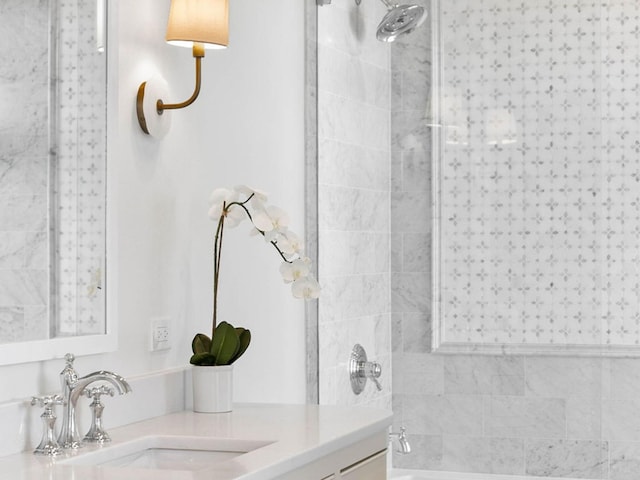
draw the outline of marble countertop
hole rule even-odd
[[[201,437],[261,442],[266,445],[231,459],[212,465],[207,477],[222,480],[240,479],[245,480],[264,480],[271,479],[366,438],[387,428],[392,422],[391,411],[359,407],[342,407],[336,406],[248,404],[234,406],[233,412],[221,414],[198,414],[186,411],[156,418],[110,430],[112,441],[104,446],[87,446],[72,454],[65,454],[52,458],[37,456],[27,453],[0,458],[0,479],[23,480],[120,480],[124,479],[149,480],[187,480],[202,479],[202,472],[197,472],[88,466],[64,463],[70,458],[80,459],[82,455],[101,449],[117,447],[141,437],[176,436]]]

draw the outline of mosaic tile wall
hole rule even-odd
[[[640,359],[531,355],[506,355],[442,354],[430,352],[431,327],[431,222],[429,216],[416,213],[431,211],[430,190],[432,170],[429,117],[432,60],[429,25],[425,25],[425,31],[416,32],[393,44],[391,51],[392,77],[392,249],[393,373],[393,407],[396,426],[406,425],[414,451],[408,456],[394,455],[394,465],[398,467],[433,470],[592,479],[637,480],[640,469],[640,422],[636,413],[640,408]],[[638,2],[612,3],[599,4],[605,14],[610,4],[614,16],[636,17]],[[431,9],[435,0],[418,0]],[[629,104],[636,102],[637,94],[629,94]],[[477,2],[475,7],[488,6],[490,2]],[[501,2],[501,5],[518,5],[522,2]],[[566,16],[576,15],[566,8]],[[560,9],[564,3],[554,2]]]
[[[531,2],[458,0],[441,2],[442,70],[440,117],[442,128],[439,205],[442,244],[440,268],[442,340],[448,343],[554,345],[640,345],[640,210],[638,154],[640,145],[640,1],[549,1]]]
[[[104,293],[98,289],[103,274],[104,230],[104,171],[105,129],[86,128],[105,118],[104,95],[104,55],[97,55],[95,50],[95,3],[60,1],[60,17],[50,20],[50,2],[43,0],[7,0],[0,5],[0,99],[3,106],[0,116],[0,257],[0,343],[42,339],[55,335],[92,333],[103,330]],[[58,300],[59,315],[67,320],[57,328],[50,326],[50,250],[50,208],[54,213],[54,220],[65,226],[54,234],[59,263],[54,267],[59,285]],[[60,21],[62,33],[58,41],[60,56],[57,67],[51,64],[48,52],[51,24]],[[29,46],[29,55],[25,55],[14,39],[24,37],[25,31],[38,47]],[[61,127],[57,145],[49,143],[49,121]],[[59,118],[50,118],[50,92],[59,102]],[[49,69],[57,70],[57,83],[49,83]],[[78,28],[80,16],[91,17],[86,27]],[[55,201],[51,203],[49,189],[51,184],[56,185]],[[74,109],[81,113],[75,119]]]

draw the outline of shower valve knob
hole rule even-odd
[[[367,379],[371,379],[378,391],[382,390],[382,387],[378,379],[383,371],[379,363],[367,361],[367,357],[364,348],[360,345],[356,343],[351,354],[349,367],[351,384],[353,392],[357,395],[363,391],[366,384]]]

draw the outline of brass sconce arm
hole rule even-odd
[[[200,92],[201,84],[201,61],[205,54],[203,43],[193,43],[193,56],[195,59],[195,71],[196,79],[194,92],[189,99],[181,103],[165,104],[162,99],[157,99],[156,104],[156,111],[159,116],[166,110],[171,110],[184,108],[192,104],[197,98]],[[145,88],[147,82],[143,82],[139,87],[137,94],[136,105],[137,118],[141,128],[146,134],[150,133],[148,128],[144,110],[145,98]]]
[[[176,109],[180,109],[188,106],[194,102],[199,95],[201,84],[201,61],[205,54],[204,49],[204,45],[201,43],[193,43],[193,57],[195,58],[196,82],[194,91],[191,97],[187,100],[181,103],[169,104],[164,104],[161,99],[157,99],[157,108],[158,114],[162,114],[163,110]]]

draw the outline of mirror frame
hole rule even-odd
[[[105,334],[70,337],[62,337],[23,342],[0,344],[0,366],[64,358],[65,353],[72,352],[76,356],[96,354],[116,351],[118,347],[117,306],[117,286],[115,280],[117,276],[117,263],[109,261],[117,256],[117,217],[115,205],[115,191],[114,186],[117,176],[111,161],[115,158],[112,146],[117,134],[118,103],[117,88],[118,77],[117,60],[117,2],[105,0],[106,14],[106,123],[106,190],[105,214],[106,226],[105,259]]]

